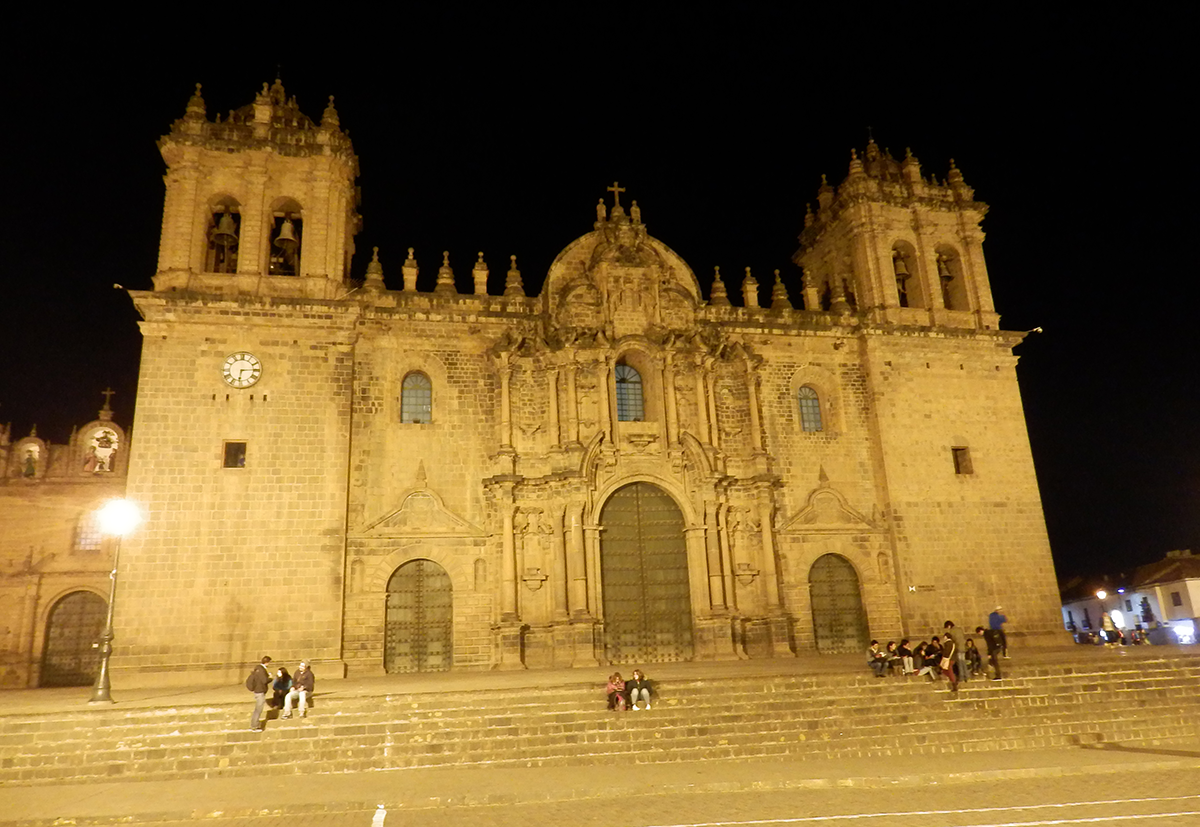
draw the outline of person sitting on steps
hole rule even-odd
[[[876,678],[883,678],[888,663],[886,654],[880,648],[878,640],[872,640],[869,648],[867,652],[867,663],[873,671]]]
[[[635,669],[630,680],[626,684],[632,710],[639,711],[639,701],[644,701],[646,711],[651,708],[650,698],[651,694],[650,683],[639,669]]]
[[[291,717],[292,706],[294,699],[299,698],[299,711],[300,717],[306,717],[307,703],[311,697],[315,683],[315,678],[307,663],[302,661],[293,677],[293,686],[285,697],[284,708],[281,718],[286,719]]]
[[[615,711],[625,711],[627,702],[625,692],[625,683],[619,672],[609,676],[606,688],[608,705],[608,709]]]

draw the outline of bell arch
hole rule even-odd
[[[453,659],[453,592],[450,576],[442,566],[430,559],[420,558],[403,563],[393,573],[387,583],[385,613],[384,668],[389,673],[450,671]]]
[[[72,686],[87,686],[96,679],[100,661],[100,651],[95,645],[103,633],[108,605],[105,599],[90,591],[79,590],[68,593],[53,604],[46,620],[41,668],[38,683],[39,687]]]
[[[600,579],[604,621],[606,658],[614,663],[683,661],[694,657],[693,606],[688,547],[684,512],[668,492],[650,481],[629,482],[613,491],[600,510]]]
[[[839,554],[827,553],[818,558],[809,570],[809,586],[814,638],[818,652],[825,654],[866,651],[869,640],[869,629],[862,597],[860,578],[852,562]]]

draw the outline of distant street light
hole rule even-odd
[[[89,703],[113,703],[110,693],[109,662],[112,651],[112,641],[114,637],[113,622],[117,572],[121,542],[122,538],[134,530],[141,520],[140,512],[132,502],[124,499],[114,499],[107,502],[98,512],[97,516],[102,533],[112,535],[116,538],[116,545],[110,577],[110,590],[105,627],[101,640],[101,656],[100,670]]]

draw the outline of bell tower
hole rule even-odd
[[[327,299],[341,295],[361,220],[357,212],[358,163],[348,136],[341,130],[332,96],[318,125],[301,112],[294,97],[288,98],[280,79],[265,85],[251,104],[230,112],[226,120],[209,121],[198,83],[184,114],[158,142],[167,167],[165,203],[157,273],[153,280],[155,291],[184,291],[225,296],[248,295]]]
[[[847,176],[835,190],[823,177],[816,214],[809,210],[794,261],[803,268],[806,309],[863,314],[871,323],[929,327],[934,326],[997,331],[1000,317],[995,313],[982,247],[984,233],[979,226],[989,207],[977,200],[952,159],[946,181],[923,177],[919,161],[909,151],[900,163],[871,139],[862,158],[853,149]]]

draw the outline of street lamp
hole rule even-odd
[[[110,577],[110,590],[105,627],[101,640],[101,660],[99,673],[89,703],[113,703],[110,693],[109,662],[112,651],[112,642],[114,638],[113,621],[117,573],[120,550],[121,539],[132,531],[141,521],[141,516],[136,506],[127,499],[114,499],[107,502],[97,514],[101,532],[116,537],[116,545]]]

